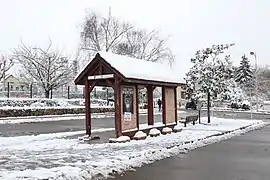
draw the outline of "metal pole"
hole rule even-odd
[[[5,91],[5,87],[6,75],[6,70],[5,72],[6,66],[6,61],[4,60],[4,56],[2,56],[3,64],[3,91]]]
[[[7,82],[7,98],[11,97],[10,96],[10,82]]]
[[[258,76],[257,61],[257,57],[256,53],[254,54],[255,60],[255,73],[256,83],[255,81],[256,85],[255,84],[256,88],[255,86],[256,89],[256,110],[258,113]]]
[[[206,122],[210,123],[210,93],[208,90],[207,95],[207,111],[208,121]]]
[[[70,99],[70,86],[68,86],[67,92],[68,90],[67,94],[68,92],[67,96],[68,94],[68,99]]]
[[[250,55],[253,55],[255,59],[255,86],[256,100],[256,111],[258,111],[258,80],[257,65],[257,56],[256,52],[250,52]]]
[[[31,82],[30,87],[30,98],[34,97],[33,96],[33,84]]]
[[[250,116],[251,114],[251,119],[253,119],[252,105],[252,85],[250,88],[250,107],[251,113]]]

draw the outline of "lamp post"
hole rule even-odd
[[[256,110],[258,113],[258,80],[257,65],[257,57],[256,52],[250,52],[250,55],[253,55],[255,59],[255,85],[256,99]]]

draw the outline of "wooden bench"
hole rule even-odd
[[[193,115],[189,116],[185,116],[187,117],[179,122],[183,122],[184,123],[184,127],[186,127],[186,124],[192,122],[193,122],[193,125],[195,125],[195,121],[199,120],[198,119],[198,115]]]

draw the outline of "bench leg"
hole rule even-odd
[[[195,121],[193,121],[193,125],[195,125]]]
[[[186,121],[184,124],[184,127],[186,127]]]

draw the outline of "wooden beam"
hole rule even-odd
[[[148,125],[154,125],[154,121],[153,108],[153,87],[152,85],[148,85],[147,87],[147,91],[148,107]]]
[[[166,124],[166,96],[165,91],[166,93],[165,88],[163,85],[162,90],[162,120],[163,124]]]
[[[87,78],[85,78],[85,90],[84,94],[85,98],[85,115],[86,121],[85,119],[86,130],[86,134],[90,136],[91,134],[91,113],[90,109],[91,107],[90,102],[90,98],[89,83]]]
[[[136,124],[138,131],[139,129],[139,94],[138,85],[136,85]]]
[[[178,123],[177,114],[177,87],[175,87],[174,90],[174,99],[175,113],[175,122]]]
[[[158,86],[174,87],[181,85],[181,83],[174,83],[159,81],[146,80],[140,79],[130,78],[126,78],[125,81],[126,82],[133,84],[140,84],[145,85],[143,84],[148,85]]]
[[[114,77],[114,74],[107,74],[103,75],[100,75],[88,76],[88,80],[101,79],[109,79]]]
[[[99,65],[98,72],[101,76],[103,73],[103,68],[102,63],[99,62],[99,63],[98,67]]]

